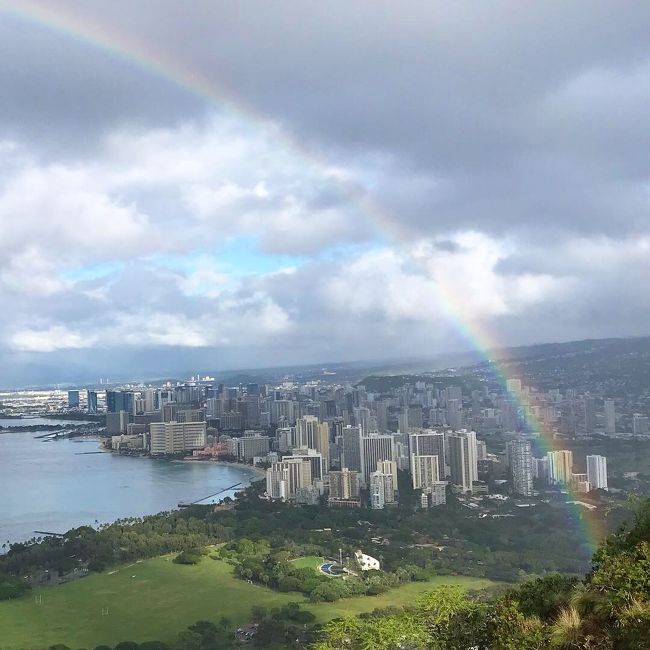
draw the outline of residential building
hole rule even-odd
[[[599,455],[587,455],[586,460],[587,470],[587,474],[586,478],[592,489],[601,489],[606,490],[608,489],[607,468],[607,461],[606,457]]]
[[[512,488],[513,494],[524,496],[531,496],[533,492],[533,460],[530,440],[513,440],[507,442],[507,455]]]
[[[476,442],[476,435],[474,431],[470,431],[462,430],[448,436],[449,465],[452,483],[463,492],[471,492],[474,481],[478,481],[477,453]]]

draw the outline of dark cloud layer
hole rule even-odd
[[[504,344],[605,335],[645,334],[650,307],[639,288],[647,284],[650,223],[648,206],[650,67],[650,7],[646,2],[497,3],[390,2],[252,3],[55,1],[19,3],[0,20],[0,221],[6,236],[0,243],[0,300],[12,317],[0,327],[3,382],[46,378],[54,361],[85,359],[84,372],[98,372],[126,346],[124,358],[150,365],[163,349],[171,367],[208,357],[218,365],[245,366],[258,359],[274,363],[437,352],[462,344],[456,333],[458,320],[496,331]],[[188,91],[172,68],[207,79],[222,104]],[[220,260],[228,246],[251,240],[255,254],[234,264]],[[65,26],[86,33],[82,38],[29,18],[47,7]],[[92,44],[94,34],[122,49],[122,55]],[[94,273],[97,264],[109,264],[109,272]]]

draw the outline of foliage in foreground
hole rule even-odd
[[[394,650],[405,648],[412,650],[436,649],[463,650],[470,647],[479,650],[542,650],[548,648],[572,650],[650,650],[650,500],[640,504],[633,527],[622,529],[601,545],[594,557],[592,571],[581,583],[564,576],[548,576],[510,590],[495,602],[486,604],[466,597],[458,588],[446,587],[420,597],[414,606],[393,613],[379,612],[371,617],[338,619],[326,625],[321,638],[314,646],[314,650]]]

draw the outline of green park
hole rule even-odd
[[[318,622],[324,622],[345,615],[354,615],[390,606],[400,607],[412,603],[417,595],[441,585],[454,584],[468,590],[484,588],[492,584],[489,580],[459,576],[437,576],[422,582],[410,582],[376,596],[361,596],[342,599],[332,603],[312,603],[299,592],[283,593],[236,578],[231,565],[221,560],[205,557],[195,566],[173,563],[174,555],[166,555],[125,565],[60,586],[37,588],[18,599],[0,603],[0,648],[4,650],[35,649],[62,643],[72,648],[92,648],[99,645],[114,645],[121,641],[130,640],[140,643],[151,640],[172,642],[181,630],[198,620],[216,621],[225,616],[238,626],[249,622],[252,607],[275,608],[295,601],[315,615]],[[300,568],[313,568],[316,572],[321,558],[310,556],[294,560]]]

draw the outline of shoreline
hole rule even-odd
[[[263,469],[252,465],[230,461],[208,460],[180,459],[174,459],[169,462],[178,463],[205,464],[220,466],[227,466],[242,469],[250,470],[255,474],[261,478],[265,478],[267,472]]]
[[[265,478],[265,470],[251,465],[229,461],[178,459],[152,459],[151,457],[138,454],[124,454],[121,458],[130,458],[152,460],[167,460],[167,462],[182,463],[186,465],[201,463],[210,467],[229,467],[240,470],[242,484],[236,491],[244,489]],[[33,519],[37,516],[29,510],[32,516],[26,518],[24,514],[16,527],[7,526],[7,530],[3,531],[4,541],[8,540],[11,544],[28,542],[34,535],[34,530],[45,525],[35,520],[23,525],[23,519]],[[172,505],[160,505],[148,511],[134,514],[112,513],[105,517],[100,516],[100,525],[110,525],[121,519],[132,516],[138,518],[158,515],[163,512],[172,512],[180,510],[176,504],[182,500],[181,496],[175,495]],[[63,533],[73,528],[81,526],[88,526],[96,528],[97,524],[92,521],[97,515],[77,519],[72,511],[65,511],[60,521],[53,523],[48,523],[42,530],[54,530],[58,533]],[[64,440],[80,440],[88,442],[91,449],[96,449],[85,453],[93,454],[112,455],[118,456],[117,452],[104,447],[105,438],[96,434]],[[20,439],[29,439],[29,444],[39,444],[42,440],[37,440],[25,432],[14,431],[13,433],[21,433]],[[95,458],[95,456],[87,456],[83,453],[77,454],[71,451],[70,455],[78,456],[79,460],[87,458]],[[236,501],[236,496],[228,494],[232,499]],[[0,431],[0,434],[13,432],[7,431]],[[2,549],[0,555],[4,555],[6,550]]]

